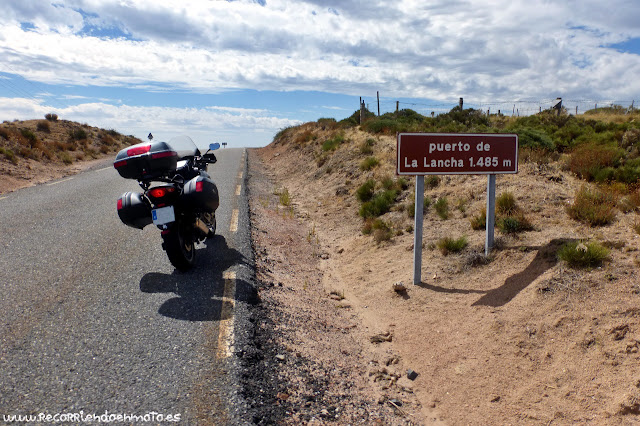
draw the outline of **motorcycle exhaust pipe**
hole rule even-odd
[[[200,238],[202,239],[206,238],[209,234],[210,231],[208,226],[200,218],[196,218],[195,222],[194,223],[194,227]]]

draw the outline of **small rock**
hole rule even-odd
[[[278,392],[277,397],[278,399],[283,400],[287,400],[289,398],[289,394],[282,392]]]
[[[341,248],[337,250],[338,255],[339,254],[342,254],[344,252],[344,248]]]
[[[434,273],[433,278],[435,280],[438,278],[437,273]]]
[[[498,395],[494,395],[490,401],[491,402],[496,402],[500,401],[501,397]]]
[[[408,369],[407,372],[407,378],[411,380],[415,380],[418,376],[418,373],[411,369]]]
[[[402,292],[406,290],[406,287],[402,281],[401,281],[393,284],[393,290],[396,292]]]
[[[285,355],[280,354],[276,354],[278,355],[275,355],[275,359],[278,361],[283,362],[285,361]]]
[[[392,335],[389,331],[385,333],[381,333],[370,337],[371,344],[372,343],[392,342]]]

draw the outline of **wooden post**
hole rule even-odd
[[[377,104],[378,116],[380,116],[380,104],[379,95],[379,91],[377,91]]]
[[[416,175],[415,198],[415,212],[414,216],[415,220],[414,227],[414,269],[413,284],[421,284],[422,245],[423,225],[424,193],[424,175]]]
[[[578,107],[576,104],[576,112],[575,114],[577,117],[578,113]]]
[[[399,109],[399,101],[396,101],[396,113],[398,113]]]
[[[363,124],[364,118],[364,113],[365,103],[362,99],[361,101],[360,108],[360,124]]]
[[[461,96],[459,99],[459,106],[460,110],[463,110],[463,99]]]

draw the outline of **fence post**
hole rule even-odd
[[[379,91],[377,91],[377,104],[378,116],[380,116],[380,104],[379,95]]]
[[[364,113],[365,103],[362,99],[361,101],[360,106],[360,124],[362,124],[364,119]]]
[[[459,106],[460,110],[463,110],[463,99],[461,96],[459,99]]]
[[[399,109],[399,101],[396,101],[396,113],[398,113]]]

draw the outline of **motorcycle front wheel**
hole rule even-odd
[[[177,226],[171,229],[167,232],[163,234],[163,247],[172,265],[177,269],[181,271],[187,271],[193,267],[195,263],[195,246],[194,241],[190,234],[180,227]]]

